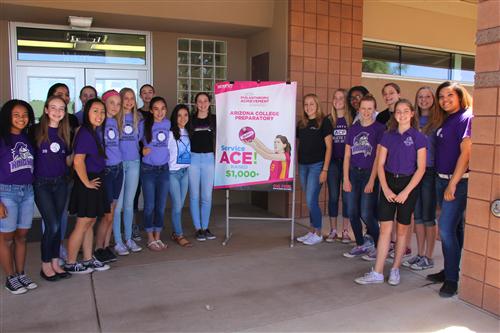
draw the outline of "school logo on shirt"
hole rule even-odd
[[[125,134],[129,135],[133,133],[133,127],[131,125],[127,124],[126,124],[123,130]]]
[[[363,154],[365,158],[366,157],[371,155],[373,148],[370,144],[369,140],[369,136],[370,134],[366,132],[361,132],[355,136],[353,142],[352,151],[352,155],[361,154]]]
[[[412,137],[408,137],[404,140],[404,144],[407,146],[412,146],[414,143]]]
[[[347,135],[347,130],[345,129],[335,129],[333,134],[335,135],[333,136],[343,136]]]
[[[59,152],[60,148],[61,148],[59,144],[60,143],[54,142],[50,145],[49,149],[50,147],[51,152],[55,153]]]
[[[113,128],[109,128],[107,132],[107,135],[110,140],[114,140],[116,138],[116,134]]]
[[[9,162],[10,168],[11,173],[21,170],[26,169],[30,169],[33,173],[33,163],[34,159],[28,148],[27,144],[21,142],[17,142],[12,150],[11,148],[12,158],[13,158],[11,162]]]
[[[167,138],[165,132],[161,131],[157,133],[157,140],[160,142],[164,142],[166,139]]]

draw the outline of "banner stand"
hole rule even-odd
[[[292,207],[291,218],[276,218],[268,217],[270,218],[260,217],[248,217],[234,216],[230,216],[230,210],[229,206],[230,200],[230,190],[226,189],[226,232],[224,241],[222,243],[223,246],[226,246],[231,238],[232,234],[230,231],[230,220],[256,220],[261,221],[265,220],[282,221],[291,221],[290,234],[290,248],[294,248],[295,218],[295,185],[296,177],[294,177],[292,189]]]

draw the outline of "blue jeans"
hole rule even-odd
[[[319,195],[321,188],[322,184],[319,183],[319,179],[321,171],[323,166],[323,162],[317,162],[319,163],[307,164],[299,164],[299,175],[300,177],[302,190],[305,192],[307,206],[309,210],[310,222],[312,226],[316,229],[321,229],[322,225],[322,214],[321,210],[319,206]]]
[[[123,176],[124,178],[123,170],[123,166],[121,162],[119,164],[111,166],[106,166],[104,172],[103,183],[105,187],[106,195],[109,203],[111,204],[116,201],[117,201],[120,195],[123,183]]]
[[[214,153],[195,153],[191,152],[191,164],[188,169],[190,204],[190,208],[193,224],[196,230],[208,228],[211,211],[212,199],[212,194],[214,182],[215,162]]]
[[[436,176],[435,169],[431,167],[428,167],[417,189],[418,193],[418,197],[414,212],[414,218],[415,224],[423,224],[430,227],[435,226],[437,198],[436,193]]]
[[[61,220],[65,209],[66,199],[68,195],[67,190],[67,184],[66,177],[51,177],[53,178],[38,177],[34,184],[34,194],[35,202],[42,216],[44,225],[44,230],[41,241],[41,258],[43,263],[49,263],[52,259],[59,258],[59,253],[61,241]]]
[[[0,200],[5,206],[7,210],[7,217],[0,219],[0,232],[4,233],[8,233],[16,231],[16,229],[30,229],[32,225],[32,221],[34,213],[34,194],[32,184],[21,185],[9,184],[0,184]]]
[[[332,159],[330,165],[328,172],[328,211],[330,217],[338,217],[338,204],[341,190],[342,192],[342,215],[344,218],[348,218],[348,212],[346,196],[345,192],[341,188],[341,184],[343,177],[343,160],[339,159]]]
[[[163,229],[164,223],[164,217],[169,188],[169,171],[168,164],[160,166],[155,166],[144,163],[141,164],[141,174],[142,188],[144,199],[144,223],[146,232],[159,232]]]
[[[438,222],[444,260],[444,266],[445,280],[458,282],[459,276],[459,268],[464,239],[464,214],[466,207],[468,183],[468,179],[461,179],[456,187],[455,198],[453,201],[444,201],[444,192],[450,180],[439,178],[436,179],[436,190],[439,204],[441,208],[441,214]]]
[[[115,241],[117,244],[122,242],[121,231],[121,212],[123,207],[123,220],[125,241],[131,239],[132,235],[132,226],[134,214],[134,199],[138,186],[140,174],[140,160],[134,160],[132,161],[123,161],[123,182],[121,191],[115,207],[113,223],[113,233]]]
[[[183,235],[181,219],[182,210],[187,193],[188,189],[188,168],[184,168],[174,171],[170,171],[169,190],[170,195],[172,204],[172,221],[173,229],[176,235],[179,236]]]
[[[357,245],[361,245],[364,243],[361,220],[362,219],[366,225],[368,234],[373,237],[375,244],[377,244],[379,235],[379,228],[376,211],[378,192],[378,183],[376,180],[372,193],[364,193],[364,189],[370,177],[371,169],[362,169],[352,167],[349,171],[349,177],[352,187],[351,192],[346,192],[348,203],[350,221],[356,241]]]

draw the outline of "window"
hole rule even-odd
[[[206,92],[211,96],[213,104],[215,104],[213,93],[215,82],[227,81],[227,46],[225,41],[190,39],[178,39],[177,56],[177,102],[186,104],[192,106],[194,103],[194,98],[197,93],[201,91]]]
[[[77,63],[115,64],[126,65],[146,65],[146,36],[139,34],[111,33],[109,32],[89,31],[45,29],[26,27],[17,27],[17,60],[22,61],[70,62]]]
[[[426,78],[440,80],[453,80],[471,83],[474,83],[474,56],[468,55],[403,46],[368,41],[364,41],[363,46],[363,62],[362,71],[365,73],[371,73],[393,75],[418,78]]]

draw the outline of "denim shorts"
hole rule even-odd
[[[104,177],[103,181],[105,186],[106,195],[109,203],[111,204],[119,198],[121,190],[123,183],[123,167],[122,162],[118,164],[113,166],[106,166],[104,172]]]
[[[32,221],[34,213],[34,192],[31,184],[19,185],[0,184],[0,200],[7,209],[7,217],[0,220],[0,232],[4,233],[13,232],[17,229],[30,229],[32,225]]]

